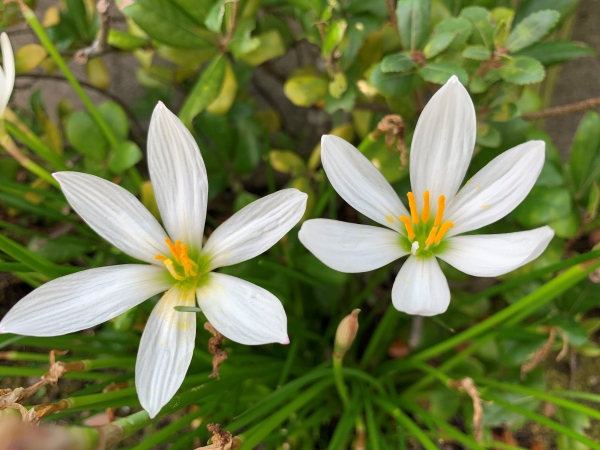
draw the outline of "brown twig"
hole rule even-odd
[[[474,436],[477,442],[481,442],[483,439],[483,429],[482,424],[483,414],[482,401],[480,395],[474,382],[470,377],[467,377],[459,380],[450,380],[448,383],[449,387],[466,392],[471,397],[473,404],[473,409],[474,411],[473,416]]]
[[[556,333],[556,327],[550,327],[548,331],[549,331],[549,335],[547,340],[543,346],[537,349],[530,360],[522,364],[521,369],[521,378],[524,378],[525,375],[535,369],[541,362],[545,361],[550,351],[555,339]]]
[[[239,1],[235,1],[232,6],[231,19],[228,25],[227,34],[223,39],[220,44],[224,50],[232,39],[236,24],[238,8],[239,8]]]
[[[521,115],[523,119],[530,120],[534,120],[562,115],[594,109],[600,107],[600,97],[597,97],[570,104],[548,108],[540,111],[525,114]]]
[[[397,18],[394,5],[393,0],[385,0],[385,3],[387,7],[389,15],[389,21],[398,31]]]
[[[78,64],[83,65],[87,63],[89,59],[102,55],[108,50],[107,40],[110,28],[110,18],[108,12],[110,4],[108,0],[99,0],[96,5],[96,8],[100,18],[100,29],[96,38],[90,46],[79,50],[74,54],[74,59]]]
[[[226,351],[222,350],[222,344],[224,336],[215,329],[210,322],[206,322],[203,327],[213,335],[213,337],[209,339],[208,348],[209,352],[213,355],[212,366],[213,364],[213,370],[209,377],[210,378],[215,378],[219,379],[219,371],[221,364],[229,357]]]

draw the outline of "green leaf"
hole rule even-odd
[[[495,122],[505,122],[513,119],[518,116],[518,111],[517,106],[513,103],[502,103],[492,107],[488,114],[489,119]]]
[[[109,159],[108,166],[110,171],[116,174],[120,174],[132,167],[142,159],[143,155],[139,147],[133,141],[122,141],[117,149],[113,151]]]
[[[236,26],[234,33],[228,47],[235,59],[239,59],[243,55],[252,51],[258,48],[260,44],[259,38],[251,37],[251,33],[256,27],[256,22],[254,18],[247,18],[239,21]]]
[[[124,140],[127,138],[129,130],[128,119],[126,113],[120,105],[113,101],[108,101],[101,104],[98,108],[100,114],[104,119],[115,135],[120,140]]]
[[[564,218],[571,213],[572,201],[570,192],[565,188],[555,188],[539,187],[535,186],[523,202],[514,210],[513,215],[520,224],[527,228],[535,227],[547,224],[555,220]]]
[[[272,167],[279,172],[289,174],[296,177],[306,170],[306,165],[303,159],[296,153],[290,150],[271,150],[269,153],[269,161]]]
[[[491,59],[491,51],[484,46],[480,45],[467,46],[463,51],[462,55],[464,58],[482,61],[485,61]]]
[[[578,127],[572,142],[570,153],[569,162],[570,175],[576,197],[581,197],[600,176],[600,117],[596,112],[588,111],[582,119]]]
[[[597,217],[600,206],[600,187],[598,182],[594,181],[590,190],[588,198],[588,203],[586,209],[587,214],[590,220],[594,220]]]
[[[507,82],[522,85],[537,83],[543,80],[545,76],[545,71],[543,66],[536,60],[532,58],[524,56],[518,56],[513,58],[506,60],[502,66],[498,70],[498,74]]]
[[[87,41],[89,38],[90,24],[88,24],[87,15],[85,5],[82,0],[66,0],[66,4],[68,9],[68,14],[75,26],[80,37],[83,41]]]
[[[468,73],[458,65],[451,63],[431,63],[419,69],[419,73],[425,81],[437,84],[444,84],[450,79],[452,75],[456,75],[458,77],[462,84],[467,84],[469,80]]]
[[[400,53],[389,55],[383,58],[381,62],[381,71],[385,73],[394,72],[405,72],[416,68],[416,65],[411,56],[409,52],[400,52]]]
[[[571,238],[577,235],[579,229],[580,223],[580,212],[576,209],[572,209],[567,216],[553,221],[548,224],[554,231],[556,236],[560,238]]]
[[[203,25],[205,20],[209,13],[213,5],[214,0],[170,0],[175,3],[190,17],[194,20],[196,24]]]
[[[453,47],[461,46],[465,44],[471,35],[472,31],[472,26],[470,21],[464,18],[457,18],[453,17],[442,20],[435,25],[434,32],[438,34],[449,32],[454,33],[455,37],[451,45]]]
[[[237,212],[260,198],[257,195],[246,191],[243,191],[235,198],[233,206],[233,213]]]
[[[148,46],[149,40],[134,35],[130,33],[110,28],[106,42],[111,46],[117,48],[121,50],[128,51],[136,50],[143,47]]]
[[[520,2],[515,17],[514,23],[517,24],[530,15],[538,11],[549,9],[549,5],[554,10],[558,11],[563,19],[571,15],[575,10],[579,4],[579,0],[553,0],[550,2],[547,0],[525,0]]]
[[[258,45],[255,49],[240,56],[240,60],[252,66],[257,66],[271,59],[281,56],[285,54],[285,46],[280,34],[277,30],[271,29],[255,37],[258,41]]]
[[[496,148],[500,145],[502,137],[500,132],[495,128],[486,123],[477,122],[477,126],[476,143],[479,145],[490,148]]]
[[[493,49],[493,40],[494,28],[492,24],[491,14],[487,9],[477,6],[471,6],[463,9],[460,14],[460,17],[468,20],[471,24],[473,28],[472,40],[475,45],[483,45],[490,50]]]
[[[494,48],[504,48],[506,42],[509,35],[514,15],[514,11],[511,9],[501,7],[497,7],[492,12],[492,16],[493,20],[497,23],[493,36]]]
[[[412,73],[385,73],[381,71],[381,64],[377,64],[372,71],[370,77],[371,84],[383,95],[387,97],[399,97],[407,95],[412,92],[417,85],[419,79]]]
[[[433,58],[441,53],[449,47],[456,35],[455,33],[451,32],[444,32],[446,33],[436,34],[430,39],[425,46],[423,51],[427,59],[428,58]]]
[[[559,12],[552,10],[544,10],[531,14],[518,24],[511,32],[507,39],[506,46],[511,52],[516,52],[529,46],[537,42],[547,35],[556,24],[560,16]]]
[[[212,7],[209,12],[204,22],[207,29],[215,33],[220,32],[225,12],[225,6],[226,0],[218,0]]]
[[[329,82],[328,87],[328,92],[330,96],[336,99],[340,99],[346,91],[348,87],[347,79],[344,73],[338,72],[333,75],[333,79]]]
[[[179,113],[179,117],[186,126],[191,129],[191,125],[194,118],[217,98],[221,90],[224,79],[226,67],[225,59],[222,55],[218,55],[210,62],[197,81],[181,109]]]
[[[284,85],[284,92],[287,98],[293,103],[298,106],[308,107],[313,105],[319,101],[324,99],[328,91],[328,81],[322,76],[316,73],[305,73],[291,76]]]
[[[204,47],[211,45],[207,38],[208,31],[200,28],[180,7],[168,0],[136,0],[136,2],[122,9],[122,13],[131,18],[141,29],[154,39],[164,44],[179,48],[191,48]]]
[[[109,145],[104,134],[90,115],[84,111],[79,111],[70,115],[66,126],[66,133],[69,141],[77,151],[96,162],[102,162],[106,156]]]
[[[337,21],[332,21],[328,27],[323,44],[321,49],[323,57],[328,58],[331,56],[342,40],[344,36],[347,26],[346,20],[335,20]]]
[[[517,53],[521,56],[528,56],[536,59],[546,66],[563,63],[581,57],[596,55],[594,48],[583,43],[568,41],[552,41],[550,42],[541,42],[530,46],[525,49]]]
[[[429,0],[399,0],[396,9],[396,13],[399,31],[402,42],[405,49],[410,50],[420,49],[427,38],[429,34],[430,11],[431,5]]]

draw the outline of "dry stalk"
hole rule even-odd
[[[222,344],[224,336],[215,329],[210,322],[206,322],[203,327],[213,335],[213,337],[209,339],[208,346],[208,350],[213,356],[212,364],[213,366],[213,370],[209,377],[210,378],[215,378],[219,379],[219,371],[221,364],[229,357],[226,351],[222,350]]]
[[[481,442],[483,439],[483,429],[482,425],[483,413],[482,401],[480,395],[474,382],[470,377],[467,377],[459,380],[450,380],[448,384],[451,387],[467,393],[472,398],[474,412],[473,414],[474,436],[477,442]]]
[[[208,430],[213,433],[213,437],[211,439],[212,443],[207,446],[199,447],[194,450],[234,450],[239,449],[242,443],[241,439],[237,437],[233,437],[231,433],[221,428],[220,424],[208,424],[207,427]]]

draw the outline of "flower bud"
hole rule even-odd
[[[339,324],[336,332],[333,357],[337,359],[342,359],[352,344],[356,336],[359,327],[358,316],[361,310],[359,309],[354,309],[351,314],[347,315]]]

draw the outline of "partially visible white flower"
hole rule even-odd
[[[176,306],[193,307],[197,301],[205,316],[220,333],[233,341],[248,345],[272,343],[289,344],[286,314],[280,301],[268,291],[251,283],[229,275],[212,272],[217,268],[239,263],[259,255],[275,244],[298,222],[305,212],[307,195],[295,189],[285,189],[253,202],[232,216],[213,232],[203,248],[202,239],[206,214],[208,187],[206,171],[198,146],[186,127],[160,102],[152,116],[148,141],[148,153],[150,174],[166,232],[148,210],[130,193],[116,184],[85,173],[63,172],[55,174],[69,203],[98,234],[127,254],[150,265],[132,264],[92,269],[59,278],[43,285],[18,302],[0,322],[0,331],[32,336],[55,336],[93,327],[118,315],[159,293],[166,291],[152,312],[142,336],[135,369],[136,387],[141,404],[153,418],[172,397],[183,381],[192,357],[196,332],[196,313],[176,311]]]
[[[4,112],[8,103],[14,87],[15,75],[15,64],[13,52],[11,44],[7,35],[4,31],[0,36],[0,46],[2,53],[2,67],[0,67],[0,119],[4,117]]]
[[[554,234],[552,229],[546,226],[528,231],[494,235],[457,235],[478,229],[499,220],[513,210],[529,193],[541,171],[545,156],[544,141],[529,141],[499,155],[480,171],[459,191],[474,149],[476,132],[476,118],[473,104],[467,92],[454,75],[430,100],[418,121],[413,138],[410,159],[410,177],[413,191],[407,194],[410,211],[406,209],[393,189],[371,162],[349,143],[335,136],[324,136],[322,140],[322,163],[330,181],[340,196],[358,211],[386,228],[321,219],[308,220],[304,223],[299,234],[300,241],[325,264],[339,271],[353,273],[373,270],[409,254],[393,285],[392,300],[396,309],[411,314],[429,316],[445,312],[450,302],[450,290],[436,258],[440,258],[465,273],[476,276],[493,277],[507,273],[535,259],[544,251]]]

